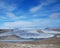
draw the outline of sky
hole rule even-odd
[[[60,28],[60,0],[0,0],[0,29],[9,29],[14,28],[27,29],[43,29],[48,27],[49,28]]]

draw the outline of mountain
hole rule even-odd
[[[60,31],[60,28],[46,28],[44,29],[56,31]]]

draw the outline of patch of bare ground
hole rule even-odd
[[[17,43],[8,43],[4,42],[2,43],[1,41],[0,46],[0,48],[60,48],[60,46],[55,44],[40,44],[36,45],[34,44],[29,44]]]
[[[45,40],[40,40],[27,42],[0,42],[0,48],[60,48],[60,38],[53,38]]]
[[[12,35],[14,36],[8,36],[0,37],[0,40],[16,40],[21,39],[19,37]]]

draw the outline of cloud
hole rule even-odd
[[[12,5],[5,3],[7,2],[1,1],[0,2],[0,9],[7,11],[13,11],[17,8],[16,5],[17,4],[10,4]]]
[[[6,16],[11,20],[15,20],[24,19],[29,18],[24,15],[18,16],[14,13],[12,12],[6,12]]]
[[[39,27],[41,28],[52,27],[60,27],[59,23],[60,25],[60,20],[59,19],[55,20],[56,19],[51,19],[47,18],[49,19],[35,19],[33,20],[34,24],[35,24]]]
[[[55,19],[55,18],[59,18],[60,17],[60,13],[53,13],[48,17]]]
[[[50,19],[33,19],[32,23],[33,21],[34,23],[35,24],[39,26],[46,26],[50,23]]]
[[[14,28],[19,27],[24,28],[32,26],[33,26],[35,25],[31,22],[27,21],[15,21],[13,22],[6,22],[2,25],[5,27],[10,28]]]
[[[36,12],[42,8],[44,4],[43,2],[42,4],[41,4],[30,9],[31,14],[32,13]]]
[[[59,20],[49,19],[33,19],[30,21],[26,21],[22,20],[11,22],[5,22],[1,25],[3,26],[1,27],[0,28],[15,28],[26,29],[37,29],[38,28],[43,29],[47,27],[59,27],[60,25],[60,21]]]
[[[6,12],[6,16],[11,19],[17,19],[17,17],[14,13],[10,12]]]
[[[7,11],[13,11],[17,9],[15,8],[17,8],[15,4],[11,5],[8,5],[6,8]]]
[[[54,0],[45,0],[45,2],[41,2],[40,4],[29,9],[30,12],[33,13],[34,13],[42,9],[43,9],[43,7],[56,2],[58,1]]]
[[[45,2],[40,3],[38,6],[32,7],[29,11],[32,13],[34,13],[42,9],[43,7],[44,6],[48,3]]]
[[[1,17],[0,18],[1,20],[6,19],[10,18],[8,19],[12,20],[18,19],[17,16],[12,12],[15,11],[17,9],[17,5],[13,3],[14,4],[9,4],[9,3],[4,1],[0,1],[0,6],[1,14],[5,16],[1,16],[0,14]]]
[[[0,20],[5,19],[7,18],[3,16],[0,16]]]

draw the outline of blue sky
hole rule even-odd
[[[0,0],[0,28],[14,28],[27,29],[42,29],[47,27],[54,28],[60,28],[60,0]]]

